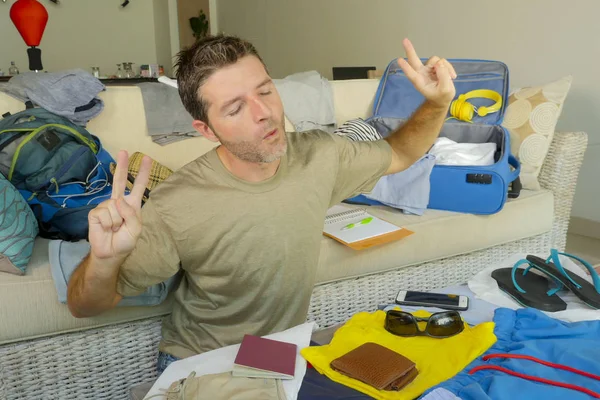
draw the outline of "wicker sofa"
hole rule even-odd
[[[428,210],[423,217],[405,215],[393,209],[378,207],[370,210],[376,215],[413,230],[415,234],[399,242],[357,252],[323,236],[316,285],[313,292],[308,318],[325,327],[341,322],[360,310],[374,309],[378,304],[391,301],[399,288],[427,290],[464,282],[479,270],[513,252],[547,253],[552,246],[563,250],[577,178],[587,143],[586,133],[556,133],[540,177],[543,191],[524,191],[519,199],[509,201],[500,213],[488,217]],[[76,319],[71,316],[66,306],[58,302],[48,264],[48,240],[38,239],[26,276],[0,274],[0,399],[127,399],[129,387],[156,378],[155,366],[162,316],[170,312],[171,298],[156,307],[121,307],[94,318]],[[165,146],[155,145],[148,136],[141,93],[136,86],[110,86],[101,95],[105,101],[105,111],[88,125],[89,130],[100,138],[108,151],[114,154],[120,149],[143,152],[175,170],[212,148],[213,144],[202,138],[188,139]],[[369,115],[378,80],[332,81],[337,123]],[[15,112],[23,108],[22,104],[0,93],[0,110]]]

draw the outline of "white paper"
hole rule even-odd
[[[168,366],[149,391],[145,398],[155,395],[163,394],[173,382],[188,376],[192,371],[196,371],[196,377],[205,375],[232,371],[235,358],[241,344],[236,344],[211,351],[177,361]],[[307,362],[300,354],[300,350],[309,346],[312,333],[315,326],[315,322],[310,322],[289,329],[285,331],[265,336],[267,338],[296,344],[298,348],[296,363],[295,376],[293,380],[282,380],[283,387],[288,400],[296,400],[298,393],[306,372]]]
[[[477,297],[481,299],[499,306],[516,310],[516,309],[525,308],[502,291],[498,286],[496,280],[491,277],[492,271],[501,268],[512,268],[517,261],[526,258],[527,254],[515,254],[505,260],[500,262],[485,269],[468,281],[468,285],[471,290]],[[585,304],[576,296],[572,292],[565,288],[565,290],[560,291],[556,294],[568,304],[566,310],[555,312],[543,312],[550,317],[568,322],[574,322],[590,320],[600,320],[600,310],[596,310]],[[563,267],[592,283],[592,278],[577,264],[573,262],[570,258],[560,255],[560,260]],[[535,269],[531,269],[528,273],[536,273]],[[522,268],[527,268],[525,264]]]
[[[361,241],[400,230],[402,228],[369,214],[363,209],[359,208],[353,209],[340,206],[334,206],[328,210],[326,220],[324,226],[324,232],[328,234],[336,237],[347,243],[352,243]],[[357,224],[362,220],[369,217],[373,217],[372,221],[366,224]],[[356,224],[352,229],[342,229],[352,223]],[[345,212],[349,215],[341,215],[335,218],[335,214],[341,214]]]

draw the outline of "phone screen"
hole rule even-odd
[[[458,306],[459,304],[459,297],[458,295],[430,293],[424,292],[407,291],[404,301],[410,302],[425,303],[431,303],[443,305]]]

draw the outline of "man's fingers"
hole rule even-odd
[[[448,60],[445,59],[443,60],[449,72],[452,79],[456,79],[457,78],[457,74],[453,66]]]
[[[454,68],[450,62],[446,59],[441,59],[441,58],[437,56],[432,56],[434,57],[429,58],[425,65],[428,66],[435,66],[441,60],[443,61],[447,68],[449,72],[452,79],[456,79],[457,75],[457,74]]]
[[[432,66],[436,64],[440,59],[440,57],[436,56],[432,56],[434,57],[429,58],[426,63],[425,65],[428,66]]]
[[[117,164],[113,179],[111,199],[115,199],[123,197],[126,188],[128,169],[128,153],[125,150],[119,151],[117,158]]]
[[[112,230],[113,226],[113,222],[110,213],[108,209],[104,207],[97,207],[89,213],[89,221],[90,225],[99,224],[106,231]]]
[[[112,222],[112,230],[115,232],[120,228],[123,222],[123,218],[122,217],[119,213],[115,201],[109,201],[107,205],[107,209],[110,215]]]
[[[134,183],[133,187],[130,193],[130,197],[134,201],[128,204],[135,204],[141,207],[141,203],[146,189],[148,184],[152,165],[152,161],[149,156],[144,156],[142,160],[139,172],[136,177]]]
[[[412,67],[407,61],[401,58],[398,58],[398,63],[401,68],[408,79],[412,82],[415,87],[418,87],[420,78],[421,78],[419,74]]]
[[[141,231],[141,221],[138,213],[135,208],[130,205],[123,198],[119,198],[116,203],[119,213],[123,218],[127,229],[132,237],[136,237]]]
[[[451,74],[445,62],[442,60],[435,65],[435,72],[438,79],[439,85],[440,90],[445,93],[448,93],[453,90],[453,86]]]
[[[406,39],[403,40],[403,46],[404,46],[408,62],[412,67],[412,68],[416,70],[420,69],[423,65],[416,52],[410,40],[406,38]]]

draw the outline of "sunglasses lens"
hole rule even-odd
[[[454,335],[461,332],[464,328],[464,323],[461,318],[459,313],[454,312],[449,313],[444,313],[432,316],[429,321],[427,328],[427,332],[432,336],[437,336],[441,337]]]
[[[410,314],[399,312],[388,312],[386,316],[385,325],[385,329],[394,334],[404,336],[411,336],[417,334],[417,326],[414,320]]]

